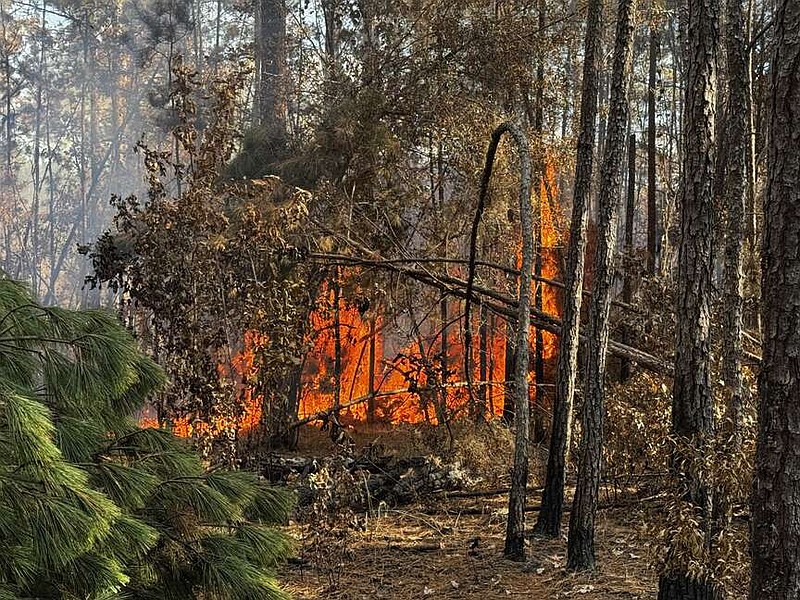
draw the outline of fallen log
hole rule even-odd
[[[260,471],[264,477],[275,483],[288,483],[298,495],[298,507],[309,506],[324,494],[331,494],[337,479],[347,491],[347,498],[330,498],[334,503],[341,507],[345,504],[350,508],[358,510],[375,509],[382,503],[392,506],[408,504],[427,496],[448,491],[464,490],[474,483],[465,471],[457,464],[446,464],[433,457],[425,456],[409,458],[383,457],[373,458],[336,456],[324,458],[306,458],[271,456],[263,461]],[[324,470],[326,474],[321,483],[317,474]]]

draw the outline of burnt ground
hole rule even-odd
[[[434,494],[411,505],[393,507],[373,506],[371,511],[346,512],[335,515],[315,515],[313,507],[297,517],[302,523],[292,522],[287,529],[297,543],[297,557],[282,569],[279,575],[281,583],[297,600],[317,598],[351,600],[440,598],[488,600],[505,597],[608,599],[653,598],[657,593],[657,576],[649,564],[649,537],[644,525],[659,508],[658,500],[638,501],[631,497],[610,499],[598,514],[596,539],[599,567],[591,574],[574,574],[566,571],[566,540],[530,539],[525,563],[510,562],[502,557],[507,495],[502,493],[467,498],[463,492]],[[532,528],[541,491],[533,489],[529,495],[529,504],[535,509],[527,515],[527,526]],[[562,529],[566,537],[568,514]]]

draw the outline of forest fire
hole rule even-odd
[[[545,279],[559,280],[561,276],[557,252],[560,244],[559,235],[560,228],[553,210],[558,204],[558,197],[559,193],[555,168],[551,161],[548,161],[545,171],[545,178],[539,186],[539,204],[541,208],[541,243],[540,252],[542,264],[541,275]],[[561,315],[561,308],[559,302],[559,296],[553,287],[536,281],[535,285],[542,286],[542,308],[545,313],[556,316]],[[558,343],[554,334],[547,332],[542,332],[543,342],[543,354],[546,359],[553,359],[557,352]]]
[[[471,359],[469,378],[465,372],[463,317],[463,301],[450,298],[440,300],[440,308],[422,322],[413,326],[414,336],[391,329],[380,309],[348,298],[343,289],[356,274],[340,271],[336,279],[323,283],[316,305],[310,316],[309,348],[303,360],[299,392],[298,418],[303,419],[322,412],[337,412],[340,424],[438,423],[462,416],[498,416],[503,415],[507,374],[509,323],[504,319],[485,310],[474,314]],[[261,420],[261,400],[247,384],[256,371],[256,349],[262,341],[255,332],[247,332],[241,352],[217,366],[220,379],[231,383],[237,390],[238,418],[220,416],[211,423],[199,422],[185,416],[173,424],[174,433],[184,437],[231,428],[246,432]],[[558,192],[554,167],[548,163],[545,179],[539,185],[538,203],[541,214],[541,278],[556,280],[560,277],[558,262],[559,231],[554,208],[557,204]],[[541,289],[541,309],[548,314],[560,314],[560,300],[555,287],[537,280],[531,292],[533,300]],[[547,332],[541,332],[541,356],[545,364],[551,365],[557,353],[556,336]],[[529,334],[531,353],[530,382],[535,381],[536,331],[532,328]],[[156,425],[154,419],[144,419],[143,424]],[[536,386],[531,386],[531,397],[535,398]]]
[[[418,329],[416,339],[411,342],[399,340],[397,334],[390,331],[381,315],[366,315],[326,285],[320,295],[319,308],[312,313],[311,322],[314,340],[304,365],[299,416],[304,417],[339,406],[341,422],[428,422],[433,424],[464,414],[502,415],[504,405],[507,354],[506,341],[508,324],[497,316],[485,314],[478,315],[473,325],[480,334],[473,337],[469,378],[465,374],[463,326],[457,319],[448,323],[446,319],[429,317]],[[554,166],[548,162],[545,177],[539,187],[539,205],[541,209],[541,278],[557,280],[560,276],[557,255],[559,236],[554,208],[557,204],[558,192]],[[553,286],[537,282],[541,289],[541,309],[552,316],[560,313],[559,298]],[[542,332],[542,357],[549,365],[556,356],[557,342],[554,334]],[[464,307],[460,301],[446,300],[440,315],[458,316]],[[531,330],[529,339],[534,351],[536,342],[535,330]]]

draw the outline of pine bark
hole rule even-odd
[[[750,598],[754,600],[783,600],[800,596],[800,468],[800,298],[800,152],[800,5],[794,0],[781,0],[775,19],[775,51],[772,63],[772,88],[762,260],[763,320],[763,361],[759,384],[760,399],[758,436],[752,504],[752,574]]]
[[[748,64],[744,10],[739,0],[727,0],[726,50],[728,71],[728,101],[726,111],[724,142],[727,146],[723,190],[727,225],[725,229],[725,264],[723,286],[723,325],[724,331],[723,358],[723,379],[726,393],[728,422],[735,439],[738,440],[741,421],[743,385],[742,370],[743,284],[743,249],[745,233],[745,217],[747,194],[747,174],[748,112],[742,109],[748,105]]]
[[[677,333],[673,387],[672,432],[688,446],[690,455],[702,455],[706,443],[713,433],[713,400],[710,387],[709,366],[710,344],[709,336],[712,289],[712,251],[714,216],[713,198],[715,143],[715,120],[718,30],[719,8],[717,0],[688,0],[687,43],[683,128],[682,177],[680,196],[681,235],[679,248],[676,317]],[[712,515],[711,494],[702,476],[702,469],[684,467],[693,465],[692,456],[684,456],[677,450],[673,460],[676,469],[681,469],[686,492],[685,499],[697,508],[701,526],[706,532],[706,545],[711,543],[710,528]],[[679,566],[669,565],[659,580],[659,600],[677,600],[685,598],[713,598],[716,590],[705,578],[695,578]]]
[[[567,568],[573,570],[590,570],[595,566],[594,533],[601,471],[604,410],[604,382],[609,332],[608,320],[614,276],[614,257],[617,234],[617,209],[622,177],[622,167],[626,149],[626,133],[628,120],[627,77],[630,66],[632,45],[634,0],[620,0],[618,6],[606,145],[604,151],[598,198],[598,244],[593,264],[595,277],[590,310],[584,409],[582,423],[583,434],[577,485],[570,520],[567,559]]]
[[[555,396],[553,406],[553,419],[546,477],[541,509],[534,530],[537,535],[554,538],[559,537],[563,512],[566,460],[569,444],[576,379],[586,240],[585,235],[592,178],[598,96],[598,74],[601,57],[602,0],[590,0],[588,7],[581,97],[580,122],[569,245],[567,256],[562,328],[559,343]]]

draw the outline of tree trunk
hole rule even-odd
[[[446,425],[448,420],[447,413],[447,403],[448,391],[445,385],[448,381],[450,372],[449,359],[449,342],[448,337],[449,333],[448,298],[447,294],[443,291],[440,296],[441,343],[440,357],[441,373],[441,381],[442,387],[435,395],[436,401],[435,407],[437,422],[438,425]]]
[[[339,17],[338,12],[340,8],[338,0],[322,0],[322,11],[324,20],[325,36],[325,57],[327,62],[328,76],[331,76],[330,69],[336,65],[339,52],[338,46],[340,34]]]
[[[540,178],[538,198],[538,217],[535,221],[535,240],[534,271],[537,281],[535,288],[534,305],[536,310],[541,313],[543,308],[543,283],[539,280],[542,276],[542,204],[545,200],[546,192],[546,158],[543,148],[543,142],[544,94],[544,58],[540,53],[536,74],[536,101],[533,128],[535,133],[539,138],[537,157],[537,168]],[[545,412],[543,399],[544,381],[544,373],[543,332],[538,326],[535,330],[534,379],[534,389],[535,409],[532,421],[532,439],[534,443],[541,443],[546,437]],[[539,16],[538,26],[540,31],[544,31],[546,23],[546,6],[544,0],[540,0],[538,8]]]
[[[525,531],[525,506],[528,474],[529,418],[528,370],[529,356],[528,340],[530,316],[530,294],[533,266],[533,231],[530,199],[531,187],[531,165],[528,141],[523,132],[515,125],[504,123],[494,131],[487,156],[484,178],[487,185],[493,159],[501,137],[506,131],[514,138],[520,158],[520,185],[519,202],[522,237],[522,262],[519,283],[519,296],[515,340],[517,348],[513,384],[514,397],[515,447],[504,554],[508,559],[520,561],[525,559],[524,535]]]
[[[636,133],[631,133],[629,138],[628,161],[627,192],[624,249],[626,260],[623,287],[623,302],[628,305],[632,304],[634,283],[631,270],[636,264],[634,260],[633,243],[634,216],[635,210],[636,166]],[[620,369],[620,380],[624,382],[631,376],[631,360],[622,359]],[[631,342],[631,332],[627,324],[623,323],[622,342],[628,346]]]
[[[753,12],[755,0],[749,0],[747,11],[747,63],[747,101],[746,105],[748,134],[747,145],[747,197],[746,220],[746,235],[750,249],[755,249],[758,243],[756,197],[756,180],[757,176],[756,157],[756,139],[757,133],[755,128],[754,113],[753,82]]]
[[[512,320],[506,318],[505,327],[506,343],[504,361],[504,380],[507,382],[513,381],[516,361],[516,343],[513,334],[513,329],[514,325]],[[511,426],[514,421],[514,394],[513,385],[507,385],[504,387],[502,420],[506,425]]]
[[[488,309],[482,303],[479,313],[479,379],[481,383],[478,393],[478,408],[475,415],[477,422],[483,422],[487,417],[492,419],[493,413],[488,413],[490,388],[488,382],[491,377],[491,372],[489,366],[489,336]]]
[[[582,299],[586,238],[585,233],[591,184],[598,98],[598,73],[601,55],[602,0],[589,0],[584,53],[583,78],[581,97],[581,127],[578,143],[569,246],[567,255],[562,328],[559,344],[553,419],[546,477],[541,509],[534,530],[537,535],[555,538],[560,536],[563,509],[566,457],[569,446],[579,343],[579,327]]]
[[[743,247],[745,232],[745,218],[747,195],[747,146],[749,138],[749,121],[747,111],[741,109],[748,104],[748,65],[744,10],[739,0],[727,0],[728,19],[726,31],[726,48],[728,71],[728,99],[724,141],[727,147],[723,189],[727,226],[725,230],[725,268],[723,284],[723,324],[724,332],[723,355],[723,374],[727,403],[727,414],[730,428],[737,442],[740,436],[743,384],[741,360],[742,356],[743,286]]]
[[[595,565],[594,534],[601,470],[604,409],[604,381],[609,330],[608,321],[615,268],[614,261],[617,232],[617,207],[621,183],[622,167],[626,146],[626,132],[628,120],[627,77],[630,65],[632,44],[634,0],[620,0],[618,7],[606,146],[604,151],[598,199],[598,230],[597,249],[593,265],[595,278],[590,308],[585,397],[582,425],[583,433],[577,485],[570,520],[567,567],[572,570],[592,569]]]
[[[680,193],[681,234],[678,259],[677,304],[677,335],[673,387],[672,430],[681,443],[689,446],[685,451],[677,449],[673,458],[674,468],[680,470],[686,491],[685,500],[694,505],[699,515],[699,526],[704,530],[707,546],[711,544],[710,529],[712,515],[711,496],[701,468],[691,459],[693,455],[703,456],[705,446],[713,433],[713,400],[710,386],[709,367],[710,343],[709,337],[713,258],[712,251],[714,217],[713,194],[717,52],[719,7],[716,0],[688,0],[687,47],[683,128],[682,177]],[[712,598],[715,594],[714,586],[704,577],[690,575],[686,566],[686,559],[677,564],[668,564],[659,581],[659,600],[676,600],[684,598]]]
[[[647,176],[648,180],[647,197],[647,272],[651,275],[655,274],[658,259],[657,252],[657,238],[658,232],[657,221],[658,215],[657,211],[656,184],[656,85],[657,63],[659,43],[659,33],[656,25],[653,21],[650,28],[649,53],[648,86],[647,102],[648,122],[647,155]]]
[[[758,436],[752,504],[752,576],[750,598],[754,600],[781,600],[798,597],[800,590],[800,483],[800,359],[800,226],[800,5],[794,0],[781,0],[775,19],[776,48],[772,65],[772,91],[765,207],[762,286],[763,294],[763,361],[759,384],[760,399]]]
[[[374,316],[369,320],[369,332],[368,377],[369,377],[368,390],[369,398],[367,406],[367,423],[372,424],[376,421],[375,375],[376,355],[376,320]]]
[[[331,412],[332,416],[330,428],[330,437],[333,441],[337,441],[340,433],[339,414],[341,403],[342,373],[342,351],[341,328],[341,293],[340,274],[337,266],[336,274],[333,283],[334,287],[333,300],[333,323],[334,345],[334,363],[333,367],[334,383],[334,395],[332,411]]]
[[[286,27],[285,18],[286,10],[284,0],[257,0],[256,7],[255,50],[256,68],[254,106],[254,124],[262,129],[267,148],[272,154],[266,161],[278,157],[285,151],[286,141],[286,101],[285,94],[286,64]]]

